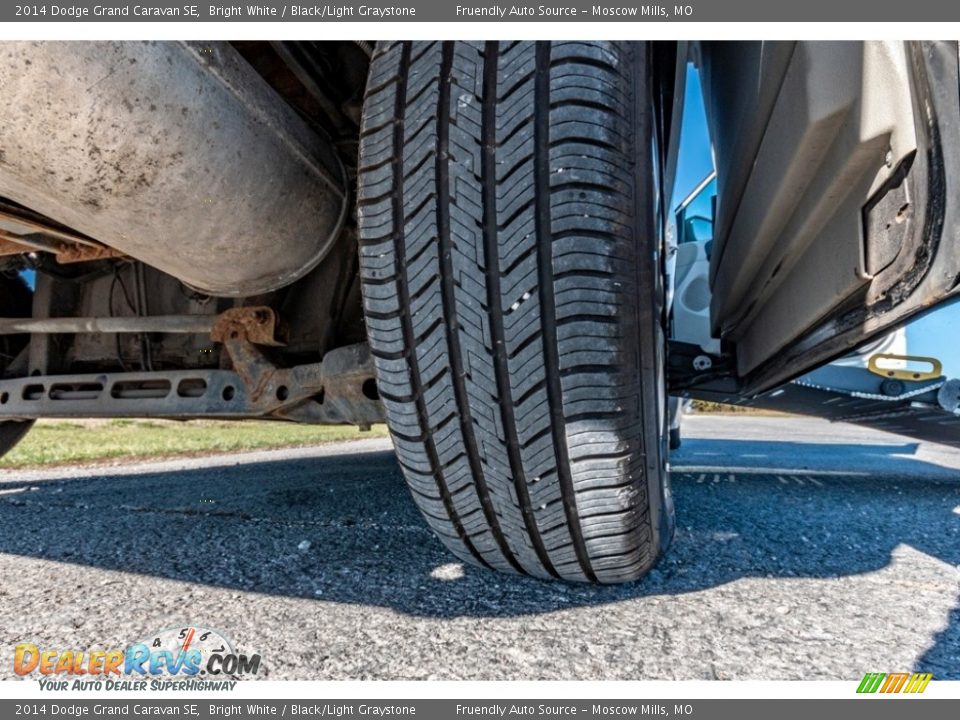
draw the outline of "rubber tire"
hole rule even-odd
[[[669,449],[672,451],[678,450],[682,447],[681,428],[670,428],[669,433]]]
[[[4,456],[18,444],[34,425],[34,421],[4,421],[0,422],[0,457]]]
[[[0,316],[13,317],[30,317],[32,310],[32,293],[21,278],[0,276]],[[33,426],[33,421],[0,421],[0,457],[2,457],[14,447],[27,433]],[[14,356],[22,350],[28,340],[28,336],[9,335],[0,337],[0,378],[4,377],[5,367],[5,358]]]
[[[398,458],[417,505],[442,541],[462,560],[492,568],[563,580],[620,583],[640,578],[662,555],[673,532],[673,513],[666,467],[666,411],[659,261],[654,225],[647,45],[636,43],[399,43],[379,44],[372,60],[361,128],[358,212],[362,284],[366,322],[379,385]]]

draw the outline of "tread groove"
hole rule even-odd
[[[487,310],[491,328],[492,351],[496,383],[510,471],[521,508],[522,517],[537,557],[546,572],[555,577],[560,577],[550,561],[533,513],[519,449],[519,444],[506,355],[506,343],[502,308],[498,254],[496,186],[492,179],[496,177],[496,106],[495,102],[498,70],[498,41],[487,42],[485,50],[484,89],[485,101],[482,112],[481,127],[483,152],[481,166],[484,218],[483,229],[484,256],[487,269]]]
[[[454,273],[452,261],[453,247],[450,225],[449,149],[450,135],[450,82],[453,60],[453,42],[443,42],[439,97],[437,111],[437,151],[435,155],[438,196],[436,205],[437,225],[440,247],[440,269],[443,312],[454,399],[468,463],[484,516],[497,545],[507,562],[518,572],[526,573],[514,556],[502,531],[491,501],[479,455],[464,377],[463,359],[458,334]]]
[[[538,280],[541,310],[540,315],[543,342],[547,397],[550,412],[558,481],[575,553],[584,575],[592,582],[598,582],[592,567],[577,512],[575,492],[570,467],[562,402],[562,388],[559,377],[560,363],[558,355],[555,300],[553,282],[553,247],[551,231],[549,143],[550,139],[549,113],[541,112],[536,115],[534,127],[534,187],[535,221],[538,252]],[[549,108],[550,94],[550,65],[551,47],[549,42],[537,41],[536,46],[536,64],[534,108]]]
[[[398,167],[393,176],[395,191],[393,201],[394,240],[395,244],[394,260],[400,307],[409,309],[401,315],[401,324],[406,346],[412,349],[416,345],[413,326],[409,310],[410,306],[409,291],[407,284],[407,266],[403,261],[405,240],[403,198],[403,161],[404,125],[403,120],[407,76],[410,68],[411,44],[405,43],[401,51],[399,74],[400,78],[396,96],[396,122],[394,128],[394,153],[398,160]],[[458,537],[470,553],[484,566],[491,567],[477,549],[467,533],[457,512],[449,489],[438,469],[440,464],[435,443],[429,428],[428,414],[424,400],[418,360],[415,353],[411,351],[408,361],[410,372],[410,380],[420,428],[424,429],[425,447],[430,466],[437,481],[443,505]]]

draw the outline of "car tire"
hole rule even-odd
[[[4,456],[18,444],[29,431],[33,427],[34,421],[0,421],[0,457]]]
[[[669,449],[672,451],[679,450],[682,445],[681,431],[680,428],[670,428],[669,433]]]
[[[0,314],[7,317],[29,317],[32,310],[32,293],[21,277],[7,277],[0,274]],[[14,447],[27,433],[33,425],[33,421],[0,421],[0,457],[2,457]],[[26,345],[30,336],[14,335],[0,336],[0,378],[5,377],[5,372],[8,364]],[[0,402],[4,402],[5,398],[0,392]]]
[[[666,407],[659,243],[655,229],[648,46],[641,43],[398,42],[379,45],[372,61],[361,128],[358,215],[364,311],[379,386],[398,459],[418,507],[445,545],[466,562],[537,577],[620,584],[641,577],[662,555],[673,532],[673,510],[666,466]]]

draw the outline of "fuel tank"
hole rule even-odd
[[[8,42],[0,44],[0,195],[45,215],[171,275],[205,293],[220,296],[248,296],[275,290],[300,278],[319,263],[335,241],[347,210],[346,174],[329,140],[307,124],[228,43],[130,42]]]

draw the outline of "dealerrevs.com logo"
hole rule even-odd
[[[123,649],[93,649],[87,650],[44,648],[34,643],[19,643],[14,650],[13,666],[16,675],[37,677],[42,690],[90,689],[95,690],[130,690],[161,689],[231,690],[239,679],[256,675],[260,671],[261,655],[237,652],[230,641],[218,631],[198,626],[169,629],[155,633]]]

